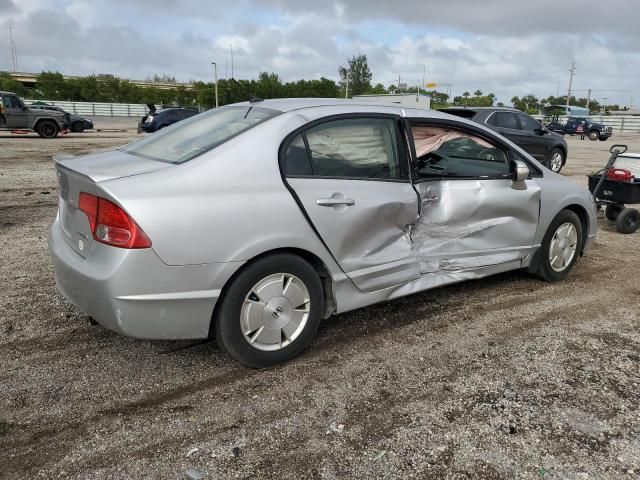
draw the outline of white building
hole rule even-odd
[[[383,94],[357,95],[353,96],[353,101],[360,101],[364,103],[383,104],[395,104],[404,107],[408,107],[430,109],[431,101],[431,97],[425,94],[407,93],[403,93],[399,94]]]

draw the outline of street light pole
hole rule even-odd
[[[218,108],[218,94],[217,75],[217,66],[216,62],[211,62],[214,68],[214,74],[215,94],[215,107]]]
[[[349,98],[348,97],[349,83],[349,73],[347,70],[346,75],[346,82],[345,95],[345,99]]]

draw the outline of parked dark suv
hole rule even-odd
[[[440,110],[447,113],[472,120],[485,125],[501,134],[519,146],[548,168],[557,173],[563,168],[567,157],[567,144],[562,135],[549,131],[533,118],[515,109],[498,107],[451,107]]]
[[[169,108],[157,111],[156,112],[155,107],[149,110],[151,111],[141,119],[138,128],[139,133],[143,131],[149,133],[154,132],[179,121],[190,117],[197,114],[199,112],[194,109],[180,108]]]

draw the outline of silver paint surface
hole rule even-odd
[[[596,209],[588,191],[545,169],[525,152],[488,129],[465,120],[434,111],[370,105],[327,99],[289,99],[262,101],[260,106],[284,112],[183,165],[172,165],[118,152],[105,152],[79,157],[58,159],[61,187],[65,174],[67,185],[61,192],[59,215],[50,228],[49,246],[59,288],[69,300],[106,327],[128,335],[143,338],[206,338],[216,302],[234,273],[256,256],[284,249],[315,257],[329,277],[334,312],[342,312],[443,285],[529,266],[552,219],[565,207],[582,208],[589,219],[582,254],[591,246],[596,232]],[[284,183],[278,164],[279,149],[286,135],[312,121],[332,115],[355,113],[387,113],[415,118],[445,119],[458,125],[483,129],[489,138],[498,138],[544,172],[544,176],[516,183],[510,180],[445,180],[415,183],[326,179],[287,179],[297,199]],[[93,242],[86,217],[77,210],[77,196],[81,190],[105,197],[122,206],[153,241],[150,250],[124,250]],[[334,196],[354,199],[354,206],[319,206],[316,200]]]

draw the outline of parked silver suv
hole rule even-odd
[[[175,339],[215,337],[220,347],[245,365],[263,368],[299,355],[312,338],[322,317],[444,285],[515,269],[526,269],[549,281],[562,280],[596,236],[596,208],[588,191],[548,170],[513,143],[484,126],[451,115],[431,111],[327,99],[284,99],[232,105],[200,114],[115,151],[57,160],[60,187],[59,213],[50,230],[49,245],[59,289],[73,303],[107,328],[139,338]]]
[[[0,129],[19,130],[30,130],[34,131],[44,138],[54,138],[62,131],[68,128],[70,121],[69,115],[64,112],[34,109],[29,108],[15,93],[0,91]]]

